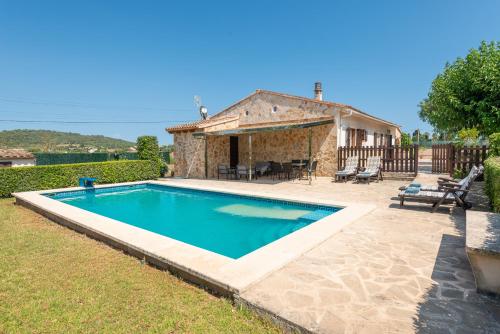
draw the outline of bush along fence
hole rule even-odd
[[[42,166],[7,168],[0,168],[0,197],[9,197],[12,193],[17,192],[61,188],[73,186],[77,186],[80,177],[95,177],[100,184],[146,180],[155,179],[159,177],[160,167],[158,163],[150,160],[125,160],[121,161],[98,162],[86,163]]]
[[[36,158],[36,166],[79,163],[113,161],[118,160],[138,160],[138,154],[134,152],[125,152],[121,153],[33,153]],[[170,162],[170,151],[160,151],[160,156],[168,165]]]
[[[485,162],[485,169],[484,173],[486,192],[490,200],[492,207],[494,211],[500,213],[500,156],[488,158]]]
[[[432,173],[447,173],[451,175],[460,170],[462,174],[467,174],[474,164],[477,166],[484,163],[485,160],[488,156],[488,148],[486,145],[478,146],[459,146],[451,143],[449,144],[440,144],[432,146]]]
[[[383,146],[375,147],[371,146],[365,147],[338,147],[338,170],[344,169],[346,160],[349,156],[359,156],[359,167],[365,167],[367,158],[371,156],[380,156],[382,161],[382,172],[403,173],[412,174],[416,175],[418,168],[418,155],[419,145],[411,145],[407,146]]]

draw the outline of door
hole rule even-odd
[[[230,167],[236,167],[239,161],[238,141],[238,137],[236,136],[231,136],[230,139]]]

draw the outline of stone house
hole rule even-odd
[[[288,162],[294,159],[310,159],[318,161],[317,176],[332,176],[337,168],[337,147],[342,146],[389,146],[399,144],[401,133],[398,125],[368,114],[348,105],[333,102],[323,101],[321,83],[315,83],[314,98],[302,97],[262,90],[258,90],[216,114],[200,121],[174,126],[166,129],[174,138],[176,175],[182,177],[210,178],[217,176],[217,165],[222,164],[233,166],[240,164],[251,166],[260,161]]]
[[[22,149],[0,149],[0,168],[5,167],[15,167],[30,166],[34,166],[36,161],[35,156],[31,153]]]

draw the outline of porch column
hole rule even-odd
[[[252,136],[250,133],[248,137],[249,147],[249,179],[251,182],[252,178]]]

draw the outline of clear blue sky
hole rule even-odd
[[[483,40],[498,40],[500,36],[500,1],[283,1],[46,1],[6,1],[0,0],[0,119],[87,121],[177,121],[198,119],[192,96],[200,95],[212,114],[259,88],[312,97],[313,82],[322,80],[325,99],[350,104],[372,114],[401,124],[406,132],[418,128],[432,130],[417,117],[418,102],[426,96],[432,80],[442,69],[445,63],[465,54]],[[149,124],[69,124],[0,122],[0,129],[38,128],[106,135],[133,140],[139,135],[148,134],[157,135],[163,144],[172,140],[163,129],[171,123]]]

